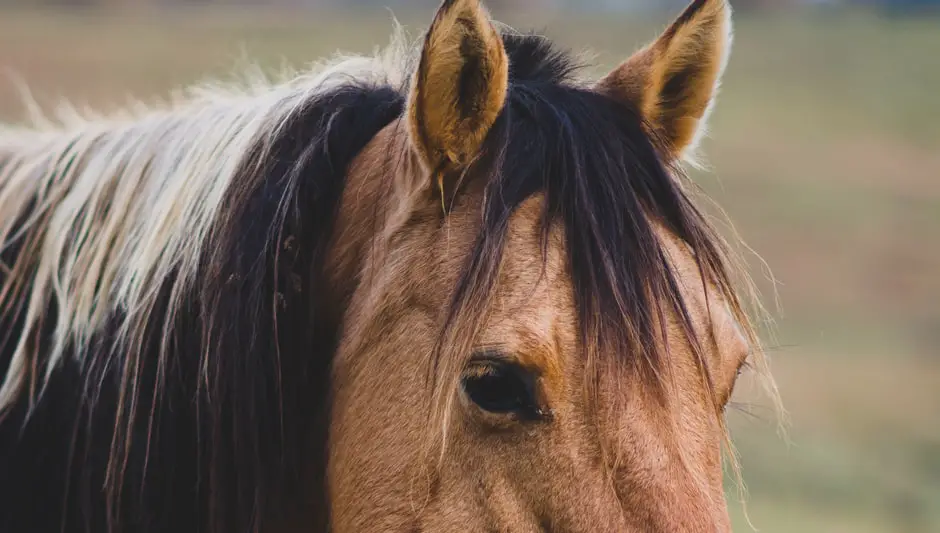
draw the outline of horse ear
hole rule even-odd
[[[732,38],[731,9],[726,0],[695,0],[665,31],[658,39],[639,51],[611,72],[598,83],[597,90],[619,100],[631,103],[662,139],[668,142],[676,157],[681,157],[694,150],[702,134],[729,56]]]
[[[501,37],[493,25],[487,12],[478,0],[445,0],[439,9],[425,39],[420,61],[412,83],[408,106],[409,129],[413,143],[428,170],[440,178],[447,172],[463,169],[470,164],[479,151],[486,136],[504,106],[508,89],[508,61]]]

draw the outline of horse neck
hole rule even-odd
[[[376,242],[381,226],[373,217],[387,199],[381,189],[365,170],[369,152],[368,147],[353,163],[347,175],[329,238],[326,242],[324,261],[314,273],[309,298],[314,322],[309,331],[311,348],[322,351],[306,372],[308,376],[303,388],[310,395],[305,401],[316,408],[312,411],[308,410],[303,452],[306,461],[292,502],[283,502],[278,513],[267,519],[269,526],[266,530],[276,533],[298,531],[325,533],[329,530],[329,503],[326,479],[327,451],[326,445],[330,426],[330,400],[332,355],[325,357],[325,351],[335,352],[352,297],[362,280],[361,276],[371,249]]]
[[[358,286],[367,282],[374,270],[381,269],[387,249],[386,245],[394,232],[410,215],[415,199],[406,192],[415,188],[410,182],[423,176],[416,155],[409,147],[407,136],[403,135],[400,120],[395,120],[377,134],[351,163],[338,211],[324,266],[324,277],[332,303],[345,313],[352,295]]]

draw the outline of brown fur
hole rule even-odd
[[[0,354],[7,375],[0,393],[0,530],[190,531],[218,533],[727,532],[731,528],[722,485],[722,452],[728,436],[723,413],[743,363],[761,349],[736,287],[727,246],[695,204],[676,160],[699,136],[727,56],[729,6],[722,0],[697,0],[654,42],[592,88],[574,78],[572,60],[543,38],[497,30],[478,0],[445,0],[426,36],[416,71],[360,58],[255,94],[210,99],[117,126],[83,124],[78,134],[52,133],[37,163],[0,163],[3,261],[15,266],[3,281],[0,322],[19,339]],[[62,506],[55,515],[30,504],[37,493]]]
[[[434,401],[434,390],[424,381],[436,331],[447,303],[444,287],[454,284],[469,243],[463,237],[476,234],[477,207],[470,201],[451,212],[445,231],[411,226],[390,257],[365,259],[385,266],[374,285],[353,297],[342,348],[334,367],[334,397],[329,480],[334,532],[403,531],[730,531],[722,489],[720,448],[722,429],[710,407],[692,354],[678,329],[670,329],[673,406],[664,411],[644,381],[606,382],[600,396],[625,401],[626,410],[602,414],[618,426],[602,437],[593,432],[591,409],[582,396],[585,371],[578,344],[574,306],[562,256],[560,237],[555,233],[546,270],[541,277],[538,229],[541,198],[533,198],[515,217],[499,286],[478,345],[497,345],[542,371],[541,392],[553,410],[552,424],[528,428],[511,421],[490,418],[461,398],[449,413],[446,459],[439,463],[421,447],[429,427],[421,406]],[[696,262],[664,232],[701,334],[713,329],[714,341],[707,345],[708,364],[716,373],[716,396],[728,397],[736,372],[748,353],[748,345],[714,289],[709,317]],[[601,457],[598,438],[609,439],[623,456],[612,481]],[[359,159],[362,170],[385,158],[381,139]],[[417,218],[434,219],[435,204],[426,200],[414,206]],[[355,227],[345,226],[340,230],[346,253],[354,246]],[[365,183],[380,177],[366,171],[358,175]]]
[[[540,228],[544,197],[534,195],[512,217],[494,292],[471,305],[477,324],[457,324],[468,334],[449,337],[444,369],[432,373],[436,333],[445,322],[449,299],[480,226],[483,184],[473,180],[445,216],[429,191],[439,164],[466,166],[500,107],[505,89],[505,75],[487,77],[493,89],[477,95],[487,104],[471,103],[483,115],[471,122],[460,116],[453,82],[467,59],[454,55],[469,26],[454,24],[456,5],[475,22],[471,27],[488,47],[499,47],[474,0],[445,4],[427,41],[407,119],[415,144],[401,137],[402,123],[389,125],[357,159],[343,203],[332,263],[337,289],[350,303],[334,367],[328,483],[333,532],[566,531],[698,532],[731,531],[722,488],[721,451],[724,427],[717,413],[729,397],[738,371],[752,347],[738,308],[673,233],[660,225],[657,233],[675,271],[698,343],[691,343],[678,315],[666,316],[668,362],[662,384],[623,370],[600,371],[596,404],[585,396],[591,375],[586,367],[560,227],[551,230],[544,264]],[[706,42],[724,31],[719,21],[725,2],[697,2],[698,11],[687,15],[661,40],[607,80],[620,80],[620,93],[639,103],[678,147],[687,145],[711,97],[722,47],[690,48],[693,36]],[[549,420],[531,424],[481,411],[457,391],[459,370],[472,350],[493,345],[540,374],[538,394],[551,409]],[[374,202],[395,206],[383,218],[385,240],[375,244],[356,222]],[[691,65],[697,66],[684,100],[656,100],[669,75]],[[394,187],[382,187],[390,159],[396,162]],[[492,49],[490,68],[504,72],[503,52]],[[343,286],[357,271],[366,282]],[[422,406],[440,405],[429,421]],[[440,382],[425,379],[430,374],[447,376]],[[666,406],[656,388],[665,387]]]

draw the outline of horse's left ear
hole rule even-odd
[[[413,80],[408,105],[408,121],[413,144],[429,171],[440,177],[448,172],[461,170],[471,163],[504,106],[508,90],[508,62],[502,39],[479,0],[444,0],[426,36],[419,65]]]
[[[629,102],[670,146],[674,156],[682,157],[693,151],[702,133],[729,56],[732,38],[731,23],[731,9],[726,0],[695,0],[676,21],[671,24],[659,38],[635,54],[600,81],[596,90],[616,99]]]

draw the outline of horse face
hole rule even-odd
[[[327,472],[332,531],[730,531],[722,487],[721,441],[726,435],[721,413],[750,347],[737,305],[709,258],[709,250],[689,232],[688,219],[679,224],[642,210],[631,215],[602,210],[605,193],[528,191],[492,168],[515,169],[498,161],[526,159],[518,136],[503,145],[510,153],[484,149],[495,135],[512,136],[507,117],[513,56],[476,0],[446,1],[432,23],[410,93],[407,116],[384,129],[354,162],[336,235],[332,262],[338,296],[347,303],[338,352],[333,365]],[[650,136],[663,141],[658,155],[667,159],[688,154],[705,119],[728,47],[728,6],[723,1],[696,1],[659,40],[639,52],[592,89],[577,93],[578,102],[616,102],[639,114]],[[599,219],[596,231],[622,224],[643,229],[630,238],[619,226],[604,238],[580,230]],[[607,163],[585,165],[584,179],[604,183]],[[363,239],[365,215],[378,213],[378,237]],[[567,198],[594,198],[580,218],[570,214],[579,203]],[[533,135],[531,158],[548,153]],[[611,195],[627,194],[607,180]],[[617,245],[621,233],[632,248]]]

